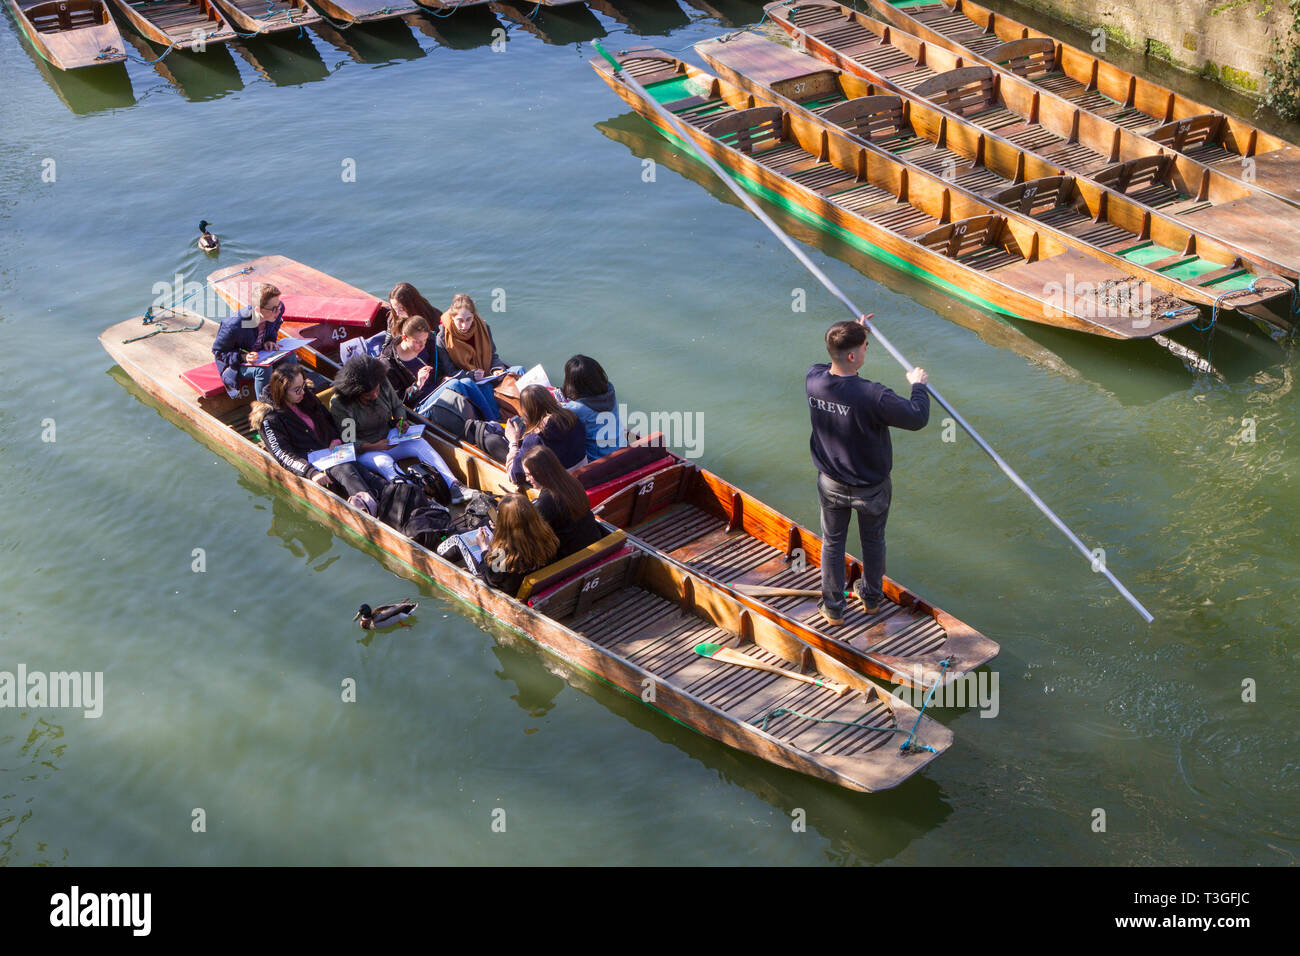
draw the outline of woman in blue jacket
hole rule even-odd
[[[220,375],[230,397],[239,397],[240,382],[252,379],[254,386],[254,399],[260,399],[272,372],[271,366],[257,366],[248,364],[249,354],[274,349],[284,312],[278,287],[261,282],[253,288],[252,303],[222,321],[212,345],[212,349]],[[293,363],[295,359],[291,356],[280,361]]]
[[[568,400],[563,407],[576,415],[584,427],[586,435],[586,458],[593,461],[627,444],[625,423],[620,415],[615,390],[601,366],[595,359],[579,354],[566,361],[562,392]]]

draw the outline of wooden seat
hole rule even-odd
[[[626,532],[617,530],[582,550],[531,573],[523,578],[517,597],[519,601],[527,601],[529,597],[555,587],[595,564],[612,556],[622,549],[626,541]]]
[[[1093,178],[1100,184],[1123,194],[1129,194],[1130,189],[1136,190],[1162,182],[1174,161],[1172,156],[1162,154],[1144,157],[1108,166],[1094,174]]]
[[[995,215],[983,215],[942,225],[916,238],[915,242],[949,258],[960,261],[982,271],[989,271],[1022,258],[1019,254],[1003,247],[999,242],[1005,221],[1003,217]]]
[[[993,202],[1015,209],[1026,215],[1037,218],[1044,213],[1066,204],[1073,191],[1074,178],[1069,176],[1054,176],[1028,181],[997,192],[989,197]]]
[[[1146,133],[1146,137],[1178,153],[1192,152],[1212,146],[1220,142],[1226,118],[1222,113],[1207,113],[1174,121]]]
[[[970,66],[948,71],[937,75],[913,88],[912,92],[942,108],[963,116],[983,111],[997,104],[997,85],[995,75],[991,68],[984,66]]]
[[[222,380],[216,362],[212,361],[203,365],[181,372],[179,377],[193,388],[199,395],[208,398],[227,394],[226,387]]]
[[[755,146],[781,140],[784,132],[784,113],[779,107],[756,107],[727,114],[718,120],[702,127],[703,131],[726,145],[745,153],[753,154]]]
[[[895,141],[905,132],[911,133],[904,123],[904,107],[900,97],[889,95],[874,95],[851,99],[831,107],[820,114],[823,119],[866,141],[881,144],[888,141]]]
[[[1056,70],[1056,44],[1052,39],[1045,37],[1040,38],[1025,38],[1000,44],[984,54],[986,59],[1006,67],[1013,73],[1032,81]]]

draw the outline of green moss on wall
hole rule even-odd
[[[1173,58],[1171,48],[1164,42],[1151,38],[1147,38],[1145,48],[1148,57],[1166,62],[1173,63]]]
[[[1240,89],[1252,92],[1258,92],[1258,81],[1247,72],[1224,65],[1220,72],[1221,81],[1225,84]]]

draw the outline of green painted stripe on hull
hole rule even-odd
[[[876,246],[800,205],[789,200],[759,183],[730,168],[727,173],[737,180],[750,192],[845,242],[854,248],[909,275],[920,278],[952,295],[989,312],[1025,321],[1032,321],[1008,309],[996,305],[932,273],[920,266]],[[684,148],[692,160],[701,162],[694,152],[694,146],[685,144],[678,136],[652,123],[659,132],[672,143]]]

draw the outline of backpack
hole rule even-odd
[[[379,500],[379,519],[424,547],[433,548],[443,539],[451,528],[451,517],[447,508],[427,500],[423,488],[413,482],[399,477],[385,486]]]

